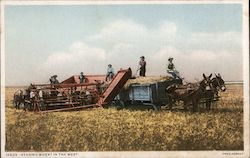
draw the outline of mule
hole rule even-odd
[[[16,109],[20,109],[20,105],[23,104],[24,104],[24,98],[23,91],[21,90],[17,90],[14,94],[13,99],[13,103]]]
[[[225,83],[220,74],[216,75],[215,73],[215,77],[211,80],[212,84],[212,85],[214,89],[217,93],[218,95],[218,91],[222,91],[222,92],[226,91],[226,88]]]
[[[218,92],[221,91],[223,92],[227,90],[226,89],[225,83],[220,74],[216,75],[216,73],[214,78],[212,78],[211,83],[212,87],[212,91],[207,92],[206,97],[205,95],[206,99],[205,98],[206,102],[206,107],[209,111],[211,108],[211,102],[215,100],[213,99],[218,99]]]
[[[182,86],[179,86],[173,85],[169,87],[167,87],[166,92],[169,98],[170,103],[169,105],[171,110],[171,108],[173,103],[177,101],[182,101],[184,104],[184,110],[185,108],[185,111],[190,103],[193,107],[193,111],[196,112],[198,107],[198,102],[199,104],[200,99],[202,99],[207,92],[211,91],[212,88],[211,81],[212,74],[211,74],[207,77],[204,73],[203,76],[203,80],[197,84],[196,83]]]

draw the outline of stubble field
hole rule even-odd
[[[114,108],[103,109],[101,108],[70,112],[60,112],[41,114],[14,109],[12,102],[12,98],[16,88],[6,88],[6,104],[5,108],[6,122],[6,151],[132,151],[136,150],[143,151],[192,150],[243,150],[243,90],[242,85],[228,85],[226,92],[219,94],[222,96],[221,100],[214,105],[212,111],[208,112],[202,111],[195,113],[178,110],[171,111],[167,110],[156,111],[150,110],[132,110],[126,109],[118,110]]]

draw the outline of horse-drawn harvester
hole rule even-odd
[[[14,101],[17,108],[22,102],[24,105],[24,110],[46,112],[65,111],[96,107],[104,107],[108,105],[113,101],[124,107],[128,105],[139,105],[150,106],[156,110],[158,110],[163,106],[167,106],[170,110],[176,102],[182,101],[185,109],[188,105],[192,106],[194,111],[197,111],[198,103],[201,102],[206,103],[208,109],[210,109],[211,102],[218,100],[218,89],[225,90],[224,82],[219,75],[212,79],[211,76],[207,77],[203,75],[204,79],[200,82],[195,84],[189,84],[183,85],[179,79],[174,79],[170,77],[164,77],[164,79],[160,81],[141,83],[135,82],[137,79],[131,79],[131,68],[119,71],[110,82],[105,82],[105,75],[92,75],[86,76],[86,79],[84,83],[80,83],[79,76],[73,76],[66,80],[58,84],[39,84],[33,85],[26,89],[26,94],[14,94]]]
[[[78,78],[74,76],[58,84],[35,84],[26,89],[26,95],[19,96],[19,101],[24,103],[24,108],[25,110],[45,112],[65,111],[72,110],[87,108],[92,107],[101,107],[105,106],[110,103],[129,78],[131,78],[131,69],[121,70],[117,73],[109,84],[105,85],[104,81],[106,77],[101,75],[91,76],[86,76],[86,83],[79,83]],[[16,102],[18,96],[14,94],[14,102]]]

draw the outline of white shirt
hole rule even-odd
[[[34,98],[35,96],[35,92],[31,91],[30,94],[30,98]]]
[[[43,96],[43,91],[41,89],[39,92],[39,97],[42,98]]]
[[[114,69],[112,67],[108,67],[107,71],[108,75],[110,73],[114,74]]]

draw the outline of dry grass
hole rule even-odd
[[[161,82],[170,80],[171,78],[167,76],[152,76],[150,77],[138,77],[135,79],[129,79],[124,86],[125,89],[129,87],[130,85],[135,84],[148,84],[157,82]]]
[[[222,94],[222,99],[217,104],[217,108],[209,112],[201,112],[195,113],[176,111],[171,112],[166,110],[159,111],[145,110],[138,110],[134,111],[128,110],[117,110],[114,108],[104,109],[98,108],[72,112],[60,112],[44,114],[37,114],[20,110],[15,110],[11,104],[11,100],[14,89],[6,88],[6,150],[9,151],[123,151],[141,150],[145,151],[156,150],[160,151],[164,150],[243,150],[243,99],[241,86],[230,86],[226,92]]]

